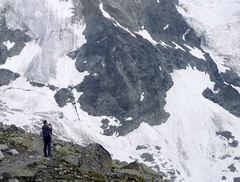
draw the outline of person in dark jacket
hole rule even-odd
[[[43,139],[44,143],[44,147],[43,149],[44,153],[44,157],[52,156],[51,153],[51,137],[50,133],[52,132],[52,127],[50,123],[49,125],[45,119],[43,122],[43,124],[44,124],[42,128]],[[47,147],[48,149],[48,155],[47,152]]]

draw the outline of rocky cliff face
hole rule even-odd
[[[154,0],[148,1],[143,1],[130,2],[124,1],[84,1],[81,3],[82,11],[78,16],[85,16],[86,28],[83,33],[88,41],[80,49],[72,53],[76,59],[76,67],[80,72],[87,71],[90,73],[81,84],[76,86],[77,92],[84,92],[79,99],[82,109],[93,115],[99,116],[103,115],[116,117],[123,124],[115,130],[121,135],[124,135],[136,128],[144,121],[152,125],[158,125],[166,121],[170,114],[164,110],[166,93],[173,84],[170,74],[177,69],[186,69],[187,65],[209,74],[211,79],[215,84],[214,90],[221,90],[218,94],[211,92],[217,99],[213,100],[238,117],[240,112],[238,101],[240,97],[239,93],[232,87],[223,82],[231,77],[230,74],[220,75],[216,65],[209,55],[202,50],[200,46],[200,40],[193,29],[191,29],[176,9],[175,5],[173,1],[159,1],[159,3]],[[198,49],[203,56],[200,59],[191,54],[191,49]],[[153,42],[151,42],[139,33],[147,31]],[[233,100],[227,98],[228,92]],[[210,98],[208,93],[203,95],[207,98]],[[132,118],[131,123],[126,120],[130,117]],[[237,75],[234,80],[240,79]],[[142,94],[145,99],[140,99]],[[81,9],[77,5],[75,9]]]

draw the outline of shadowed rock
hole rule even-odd
[[[65,88],[63,88],[59,90],[54,96],[54,97],[56,101],[59,106],[60,107],[64,107],[69,102],[73,103],[74,102],[74,98],[72,92]]]
[[[6,85],[8,85],[11,81],[16,80],[19,76],[20,78],[20,75],[12,72],[13,71],[10,71],[6,69],[0,69],[0,87]]]

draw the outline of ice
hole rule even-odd
[[[239,31],[240,25],[240,4],[238,0],[206,0],[202,1],[192,0],[179,0],[179,6],[177,6],[178,11],[185,17],[189,25],[196,31],[198,35],[202,40],[202,48],[207,51],[211,51],[211,57],[214,53],[214,58],[218,58],[213,60],[216,62],[221,59],[224,62],[219,64],[221,64],[231,68],[239,75],[240,75],[240,37]],[[219,68],[223,71],[224,68]]]
[[[19,0],[6,0],[6,4],[12,7],[5,13],[7,26],[12,29],[19,28],[21,31],[26,24],[28,29],[27,33],[28,33],[32,40],[23,50],[20,55],[14,57],[14,63],[15,59],[20,61],[14,65],[8,60],[5,68],[20,70],[20,73],[29,79],[39,82],[46,83],[50,80],[56,78],[58,73],[56,68],[59,60],[61,61],[63,57],[67,59],[64,55],[81,47],[86,42],[85,37],[82,33],[86,27],[81,18],[78,22],[73,23],[72,18],[74,15],[72,10],[73,6],[72,1],[58,1],[54,2],[46,0],[41,1]]]
[[[205,48],[205,51],[209,53],[210,54],[212,59],[213,59],[216,64],[219,71],[219,72],[223,72],[223,74],[226,70],[230,70],[230,69],[226,64],[224,58],[222,56],[218,55],[219,54],[215,52],[211,49],[207,48]]]
[[[4,65],[0,65],[0,68],[3,68],[8,69],[14,72],[16,72],[22,75],[23,75],[27,72],[29,65],[30,67],[31,62],[37,54],[38,55],[41,51],[41,49],[37,41],[32,41],[26,44],[26,45],[21,52],[20,55],[15,56],[8,59],[7,59],[5,64]]]

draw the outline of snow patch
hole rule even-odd
[[[172,48],[173,48],[173,47],[169,45],[162,41],[161,41],[158,43],[164,47],[165,48],[169,48],[167,47]]]
[[[186,52],[183,48],[176,43],[175,42],[171,42],[175,45],[175,49],[180,49],[184,51],[185,52]]]
[[[165,31],[169,26],[169,24],[167,24],[164,28]]]
[[[3,45],[5,45],[6,46],[8,51],[16,44],[14,42],[10,42],[9,40],[4,42],[3,41]]]
[[[140,101],[143,101],[144,97],[144,91],[141,95]]]
[[[103,7],[103,3],[101,2],[99,6],[102,13],[104,17],[106,17],[108,19],[113,20],[113,19],[109,14],[109,13],[104,10]]]
[[[183,40],[186,41],[186,37],[185,39],[186,35],[190,32],[190,28],[189,30],[188,28],[182,37]]]
[[[137,32],[136,33],[140,35],[145,39],[146,39],[150,42],[155,46],[158,44],[151,36],[147,30],[143,29],[141,30],[140,30]]]
[[[190,48],[190,53],[194,56],[200,59],[206,60],[204,56],[205,52],[204,54],[202,51],[195,47],[193,48],[185,44],[183,45],[188,48],[189,50]]]
[[[81,73],[77,71],[75,64],[75,62],[77,61],[73,60],[66,55],[60,57],[57,63],[56,68],[56,75],[49,80],[49,83],[57,87],[62,88],[66,88],[69,86],[74,86],[82,82],[85,76],[89,75],[90,74],[86,71]]]
[[[129,117],[124,119],[127,121],[130,121],[134,119],[131,117]]]

